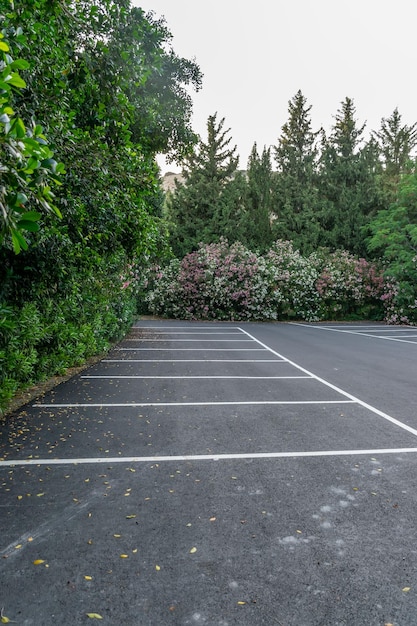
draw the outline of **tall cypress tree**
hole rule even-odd
[[[270,153],[270,149],[264,148],[260,157],[255,143],[249,156],[247,172],[247,181],[245,199],[245,243],[249,248],[263,250],[267,249],[271,244],[273,240],[271,223],[273,177]]]
[[[343,248],[357,254],[366,254],[362,228],[379,207],[381,199],[378,187],[378,156],[375,141],[364,143],[363,136],[365,124],[359,127],[355,118],[356,112],[353,100],[346,97],[337,113],[330,137],[323,141],[321,164],[320,192],[322,203],[321,223],[323,228],[322,243],[332,249]]]
[[[379,147],[383,165],[383,171],[382,180],[384,189],[387,193],[389,203],[396,199],[396,193],[401,175],[405,172],[413,151],[417,144],[417,122],[411,126],[401,124],[401,116],[397,107],[389,118],[383,118],[381,122],[380,130],[372,134]]]
[[[238,157],[236,153],[236,147],[230,148],[231,136],[230,129],[224,130],[224,118],[217,122],[217,113],[208,118],[207,127],[207,141],[200,140],[197,147],[185,162],[183,169],[183,182],[176,184],[176,189],[170,200],[168,209],[169,219],[173,226],[171,234],[171,243],[174,253],[180,257],[197,248],[200,242],[208,243],[218,240],[223,234],[224,217],[228,212],[228,201],[236,203],[236,194],[231,193],[238,164]]]
[[[277,219],[274,224],[275,233],[277,237],[292,240],[296,247],[301,248],[304,252],[309,251],[317,245],[318,235],[318,225],[316,216],[318,199],[316,191],[317,142],[319,132],[312,132],[311,117],[310,112],[312,107],[307,105],[307,101],[300,89],[289,103],[288,112],[289,116],[288,120],[284,125],[275,150],[275,159],[277,166],[276,184],[274,195],[274,210]]]

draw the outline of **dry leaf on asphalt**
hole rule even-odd
[[[103,619],[103,617],[97,613],[87,613],[87,615],[89,618],[96,619]]]

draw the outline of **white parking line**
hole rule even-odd
[[[302,379],[311,378],[311,376],[304,375],[296,376],[248,376],[218,375],[177,375],[171,376],[167,375],[161,376],[139,375],[85,375],[79,377],[83,379],[169,379],[167,380],[176,379],[229,379],[234,380],[238,379],[253,380],[267,380],[290,379]]]
[[[212,461],[256,459],[268,460],[274,459],[324,457],[376,455],[417,453],[417,448],[393,448],[389,449],[366,449],[332,450],[311,451],[242,453],[228,454],[177,455],[109,457],[54,459],[20,459],[0,460],[0,467],[29,466],[72,465],[93,464],[107,464],[154,463],[188,461]]]
[[[135,329],[145,330],[151,332],[155,330],[165,331],[168,330],[180,331],[183,330],[188,331],[190,328],[190,326],[143,326],[139,325],[133,325],[132,328]],[[210,332],[210,327],[206,326],[193,326],[193,331],[198,330],[204,330]],[[219,325],[222,331],[227,330],[240,330],[239,327],[233,326],[228,327]]]
[[[217,342],[251,342],[251,340],[243,339],[190,339],[184,338],[186,339],[180,338],[182,339],[174,338],[161,339],[149,338],[143,338],[140,337],[136,338],[127,338],[122,341],[154,342],[212,342],[210,343]]]
[[[318,381],[347,398],[372,412],[386,420],[394,424],[416,436],[417,436],[417,430],[409,426],[363,401],[358,398],[316,375],[288,359],[254,337],[249,333],[242,329],[242,332],[246,333],[247,335],[264,348],[276,356],[285,359],[287,363],[292,365],[299,370],[311,376]]]
[[[148,402],[138,403],[134,402],[130,403],[53,403],[49,404],[39,403],[32,404],[33,407],[42,408],[62,408],[89,407],[93,408],[102,407],[161,407],[184,406],[231,406],[254,405],[313,405],[336,404],[348,404],[357,403],[358,401],[352,399],[350,400],[328,400],[306,401],[229,401],[207,402]],[[417,435],[417,431],[412,432]]]
[[[232,360],[222,359],[155,359],[103,359],[99,362],[114,363],[178,363],[176,362],[185,363],[199,363],[201,362],[206,363],[278,363],[287,362],[283,359],[237,359]]]
[[[245,352],[254,351],[265,351],[265,349],[253,348],[191,348],[175,348],[175,351],[211,351],[221,352],[226,351],[247,351]],[[173,351],[169,348],[135,348],[115,347],[114,350],[123,351]]]
[[[230,332],[205,332],[183,331],[176,332],[172,331],[167,332],[163,331],[157,331],[157,334],[162,335],[180,334],[189,335],[242,335],[241,331],[237,332],[236,331]],[[147,333],[152,332],[147,329],[146,330],[139,327],[139,331]]]
[[[358,336],[362,336],[392,341],[408,343],[412,344],[417,345],[417,342],[406,340],[408,339],[402,339],[395,337],[390,337],[368,333],[361,332],[336,328],[322,326],[318,326],[310,324],[305,324],[297,322],[290,322],[290,324],[300,326],[322,330],[326,331],[337,332],[347,334],[352,334]]]

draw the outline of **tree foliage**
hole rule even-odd
[[[274,150],[277,169],[274,199],[274,211],[276,219],[274,223],[275,238],[294,240],[295,245],[305,251],[314,249],[318,244],[317,210],[318,206],[316,187],[318,149],[317,145],[319,133],[312,130],[311,113],[311,107],[300,89],[288,104],[288,119],[282,128],[278,143]],[[305,235],[307,230],[311,236],[308,241]]]
[[[0,200],[5,207],[0,216],[0,405],[17,386],[62,369],[105,347],[131,323],[144,282],[142,276],[149,264],[169,253],[166,228],[161,216],[162,195],[155,153],[162,150],[177,160],[190,150],[196,139],[191,127],[191,100],[188,89],[201,86],[201,72],[195,63],[177,56],[171,46],[171,36],[164,22],[132,5],[130,0],[25,0],[3,3],[0,46],[1,64],[0,88],[2,160]],[[23,338],[29,331],[23,327],[29,323],[32,334],[31,342]],[[39,329],[35,332],[30,321],[29,309]],[[53,219],[54,208],[62,219]]]
[[[249,157],[247,171],[247,180],[245,198],[245,231],[243,240],[251,249],[264,250],[272,245],[273,237],[271,224],[272,218],[274,181],[273,179],[270,149],[264,148],[260,156],[255,142]]]
[[[231,138],[229,129],[224,129],[225,119],[217,120],[217,114],[209,116],[207,123],[207,140],[200,139],[198,145],[185,161],[183,169],[183,183],[176,182],[176,191],[171,200],[169,211],[170,219],[175,225],[171,238],[171,245],[176,255],[181,256],[197,248],[199,242],[217,241],[224,231],[231,204],[235,207],[234,218],[235,228],[239,218],[240,205],[239,180],[235,177],[238,164],[235,147],[230,147]]]
[[[322,218],[323,243],[333,249],[342,248],[356,254],[366,253],[362,229],[379,207],[380,199],[377,175],[380,170],[376,146],[373,140],[365,144],[363,137],[365,125],[359,126],[355,117],[356,112],[353,100],[346,97],[337,113],[330,137],[324,139],[320,164],[321,168],[319,193],[322,206]]]
[[[409,320],[417,321],[417,163],[415,163],[412,172],[401,176],[397,190],[397,199],[389,208],[379,211],[369,223],[370,235],[367,240],[368,248],[373,253],[377,252],[386,262],[386,273],[397,281],[399,288],[396,294],[396,302],[403,315]]]

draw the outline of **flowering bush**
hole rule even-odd
[[[174,260],[164,269],[155,268],[153,279],[155,287],[147,294],[147,300],[150,310],[155,313],[187,319],[219,319],[244,320],[277,319],[279,307],[283,297],[277,281],[265,259],[252,252],[238,242],[230,246],[223,238],[219,243],[201,246],[198,250],[185,256],[182,261]]]
[[[219,243],[205,245],[201,244],[198,250],[185,256],[182,260],[174,259],[165,268],[155,267],[149,280],[149,290],[146,297],[149,310],[153,313],[169,317],[189,319],[248,320],[302,319],[309,321],[328,319],[361,318],[384,319],[392,323],[403,323],[409,320],[394,308],[398,287],[392,280],[385,278],[382,269],[364,259],[360,259],[345,251],[328,252],[322,249],[304,258],[289,241],[277,241],[266,254],[262,255],[252,252],[240,243],[230,244],[223,238]]]

